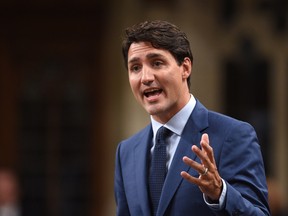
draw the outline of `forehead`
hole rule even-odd
[[[136,43],[132,43],[129,49],[128,54],[128,63],[132,61],[132,62],[135,61],[142,59],[149,58],[161,57],[165,58],[171,58],[172,56],[168,50],[160,49],[158,49],[152,46],[151,43],[147,42],[140,42]]]

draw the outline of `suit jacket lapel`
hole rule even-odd
[[[165,211],[169,204],[169,203],[176,192],[183,179],[180,174],[181,171],[189,171],[190,167],[185,164],[182,160],[183,156],[187,156],[191,158],[191,159],[195,159],[196,157],[195,153],[190,150],[193,144],[200,146],[201,133],[204,129],[208,127],[208,112],[206,108],[198,101],[189,119],[188,120],[184,129],[176,151],[168,173],[164,184],[162,194],[161,196],[157,215],[161,216],[164,215]]]
[[[134,150],[134,159],[135,169],[136,179],[135,177],[137,188],[134,189],[137,190],[142,211],[143,211],[143,215],[150,215],[150,207],[148,193],[148,184],[147,180],[148,172],[149,167],[148,166],[149,156],[152,139],[152,130],[151,125],[145,128],[147,129],[144,132],[143,136],[139,138],[139,141],[136,146]]]

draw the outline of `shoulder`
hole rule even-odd
[[[116,151],[116,160],[119,161],[121,160],[124,163],[133,163],[135,155],[136,152],[136,157],[141,156],[146,153],[150,145],[152,137],[152,130],[151,125],[149,125],[144,128],[138,132],[128,138],[121,141],[118,145]]]
[[[245,151],[249,150],[254,149],[254,153],[259,150],[259,143],[258,138],[256,132],[254,128],[250,123],[236,119],[226,115],[212,111],[209,111],[209,127],[207,128],[207,132],[212,143],[216,142],[218,146],[222,142],[224,148],[223,152],[226,152],[225,155],[229,155],[235,158],[241,152],[246,152],[245,155],[251,155]]]
[[[229,128],[231,129],[241,127],[239,128],[254,129],[252,125],[249,123],[232,117],[218,112],[212,111],[208,111],[208,117],[210,125],[211,126],[218,126]]]
[[[254,131],[254,130],[253,126],[249,123],[235,118],[224,114],[222,113],[213,111],[208,109],[197,100],[197,102],[194,113],[195,113],[193,118],[193,114],[192,117],[197,125],[204,124],[200,126],[199,127],[200,129],[203,125],[207,126],[204,128],[209,128],[209,130],[217,131],[221,134],[239,130],[250,131]]]
[[[230,116],[226,115],[222,113],[217,112],[209,110],[208,113],[208,119],[213,122],[225,123],[226,124],[231,125],[236,124],[240,124],[247,123],[243,121]]]

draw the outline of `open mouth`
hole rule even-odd
[[[150,98],[148,97],[160,95],[161,94],[163,90],[161,89],[151,89],[144,91],[144,93],[145,97]]]

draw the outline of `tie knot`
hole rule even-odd
[[[167,128],[163,126],[161,126],[158,130],[156,136],[156,144],[165,145],[165,141],[170,135],[171,131]]]

